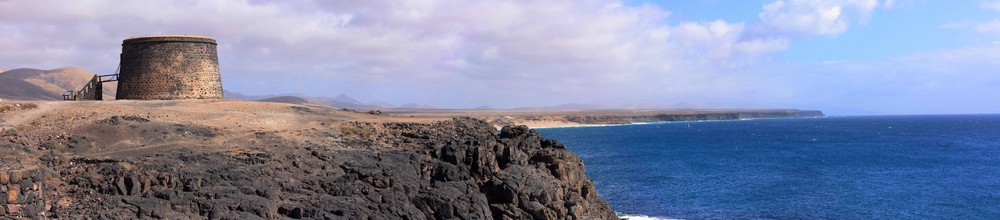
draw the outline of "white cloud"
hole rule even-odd
[[[992,20],[994,21],[982,22],[974,24],[974,30],[978,32],[994,34],[1000,34],[1000,20]]]
[[[961,28],[965,28],[970,27],[974,30],[978,32],[994,34],[1000,34],[1000,19],[996,20],[982,22],[968,23],[963,26],[953,25],[956,27]],[[984,9],[1000,12],[1000,1],[982,1],[979,6]]]
[[[763,10],[759,15],[759,24],[760,32],[773,34],[777,33],[811,35],[837,35],[845,32],[851,23],[865,22],[879,3],[875,0],[779,0],[764,6]]]
[[[372,88],[383,87],[420,91],[440,97],[436,104],[446,105],[484,98],[498,98],[495,91],[505,89],[515,91],[504,95],[528,98],[540,97],[543,101],[570,102],[581,97],[610,99],[632,96],[625,91],[610,91],[646,83],[675,87],[695,85],[722,77],[726,70],[752,61],[753,57],[787,48],[787,41],[782,39],[740,40],[745,24],[722,21],[688,22],[675,26],[665,24],[670,12],[654,6],[627,7],[614,0],[572,1],[471,1],[449,0],[400,1],[296,1],[252,2],[234,1],[81,1],[65,4],[52,1],[18,1],[0,2],[0,31],[6,35],[0,42],[0,65],[45,68],[74,65],[101,72],[112,72],[116,64],[120,40],[129,36],[164,33],[206,34],[219,40],[224,78],[246,89],[269,89],[279,92],[297,92],[352,93],[365,100],[391,96],[403,101],[416,92],[394,93]],[[468,97],[456,97],[455,91],[467,91]],[[278,82],[304,85],[297,87],[280,86]],[[645,96],[662,96],[667,93],[655,91]],[[250,82],[265,79],[276,83]]]
[[[671,25],[669,11],[653,6],[626,6],[615,0],[556,1],[500,0],[464,1],[460,0],[278,1],[90,1],[69,2],[39,1],[0,1],[0,66],[46,68],[74,65],[98,72],[114,72],[122,39],[129,36],[160,33],[204,34],[218,39],[223,76],[227,89],[250,93],[306,93],[312,95],[348,94],[362,100],[382,100],[397,104],[413,102],[449,107],[487,106],[510,107],[574,102],[619,104],[632,103],[721,102],[745,101],[765,103],[767,107],[801,107],[793,104],[868,102],[878,106],[878,97],[893,97],[906,102],[916,100],[898,91],[916,91],[917,85],[930,97],[936,92],[961,96],[963,87],[984,88],[986,83],[1000,84],[995,77],[964,75],[974,69],[1000,66],[985,59],[987,51],[946,53],[886,61],[850,61],[827,66],[769,61],[768,54],[788,49],[796,36],[843,34],[850,26],[865,20],[877,5],[875,1],[828,1],[782,0],[766,5],[756,21],[682,21]],[[974,78],[977,82],[945,80],[956,77]],[[934,56],[952,57],[956,59],[933,61]],[[862,97],[847,101],[839,97]],[[867,99],[864,92],[876,94]]]
[[[736,46],[736,50],[746,54],[757,54],[766,53],[785,50],[789,47],[789,43],[787,39],[781,38],[777,38],[773,39],[758,39],[742,41],[737,43]]]
[[[995,84],[1000,83],[1000,75],[988,72],[1000,67],[1000,45],[977,45],[969,47],[939,50],[872,60],[859,60],[806,64],[786,70],[802,73],[786,80],[798,82],[799,92],[810,97],[795,97],[791,99],[808,100],[818,107],[827,109],[842,108],[868,108],[869,113],[894,114],[939,114],[943,112],[958,113],[986,113],[995,112],[1000,106],[1000,101],[991,95],[996,92]]]
[[[882,5],[883,8],[888,9],[892,9],[896,7],[896,0],[885,0]]]
[[[942,25],[941,24],[941,28],[954,29],[962,29],[971,30],[977,32],[991,34],[1000,34],[1000,19],[995,19],[990,21],[961,21],[949,22]],[[980,1],[980,8],[997,12],[1000,12],[1000,1]]]
[[[980,7],[984,9],[992,10],[996,11],[1000,11],[1000,1],[983,1],[980,3]]]

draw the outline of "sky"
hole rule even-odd
[[[309,0],[127,1],[97,0],[56,1],[40,0],[22,1],[0,0],[0,68],[54,69],[66,66],[80,67],[96,73],[109,74],[115,72],[123,38],[156,34],[189,34],[209,36],[217,40],[224,89],[251,95],[292,94],[332,97],[342,93],[363,101],[380,101],[397,105],[415,103],[447,108],[551,106],[568,103],[597,104],[616,107],[721,108],[791,108],[824,110],[828,115],[885,114],[947,114],[1000,113],[1000,1],[866,0],[576,0],[529,1],[525,0],[367,0],[313,1]]]

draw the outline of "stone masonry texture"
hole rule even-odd
[[[116,99],[218,99],[223,98],[223,93],[219,68],[216,41],[210,38],[194,36],[161,35],[127,39],[123,41]]]

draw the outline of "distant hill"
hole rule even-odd
[[[257,100],[257,101],[268,102],[278,102],[282,103],[299,104],[306,104],[310,103],[309,101],[300,97],[294,96],[276,96],[278,97],[274,97]]]
[[[274,97],[285,96],[293,96],[301,98],[308,100],[314,100],[314,98],[309,96],[304,95],[295,93],[272,94],[260,95],[249,95],[234,91],[226,90],[224,88],[223,92],[226,99],[235,99],[247,101],[255,101]]]
[[[22,80],[5,76],[1,72],[0,74],[0,95],[0,99],[30,100],[56,100],[61,99],[61,97],[33,84],[26,82]]]
[[[296,101],[302,100],[309,103],[337,108],[363,109],[392,108],[377,104],[365,104],[353,98],[343,94],[340,94],[334,97],[317,97],[299,94],[260,95],[248,95],[233,91],[224,90],[224,96],[228,99],[235,99],[249,101],[264,101],[266,100],[279,102]],[[297,100],[290,99],[290,97],[293,97]]]
[[[62,94],[68,91],[76,91],[80,89],[91,80],[94,74],[81,68],[73,67],[58,68],[60,69],[46,70],[24,68],[9,70],[0,73],[0,77],[4,77],[3,84],[3,88],[0,88],[0,96],[10,99],[33,100],[57,100],[62,99]],[[117,84],[113,83],[105,83],[103,89],[104,99],[113,101],[115,92],[117,88]],[[26,86],[25,83],[33,86],[35,87]]]
[[[333,101],[322,100],[318,103],[332,107],[341,108],[362,109],[369,109],[380,108],[379,106],[375,106],[359,104],[341,102]]]
[[[329,101],[344,103],[359,105],[363,105],[361,102],[353,98],[343,94],[340,94],[337,96],[329,99]]]
[[[312,97],[313,102],[322,104],[333,107],[340,108],[365,109],[392,108],[390,107],[393,106],[387,103],[378,102],[366,104],[351,97],[344,94],[340,94],[334,97]]]
[[[258,100],[272,97],[276,97],[274,96],[251,96],[243,94],[238,92],[226,90],[224,88],[223,92],[224,98],[229,99],[234,99],[248,101]]]

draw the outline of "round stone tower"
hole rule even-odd
[[[183,35],[154,35],[150,36],[130,38],[123,41],[116,99],[218,99],[223,98],[223,93],[219,68],[216,41],[208,37]]]

